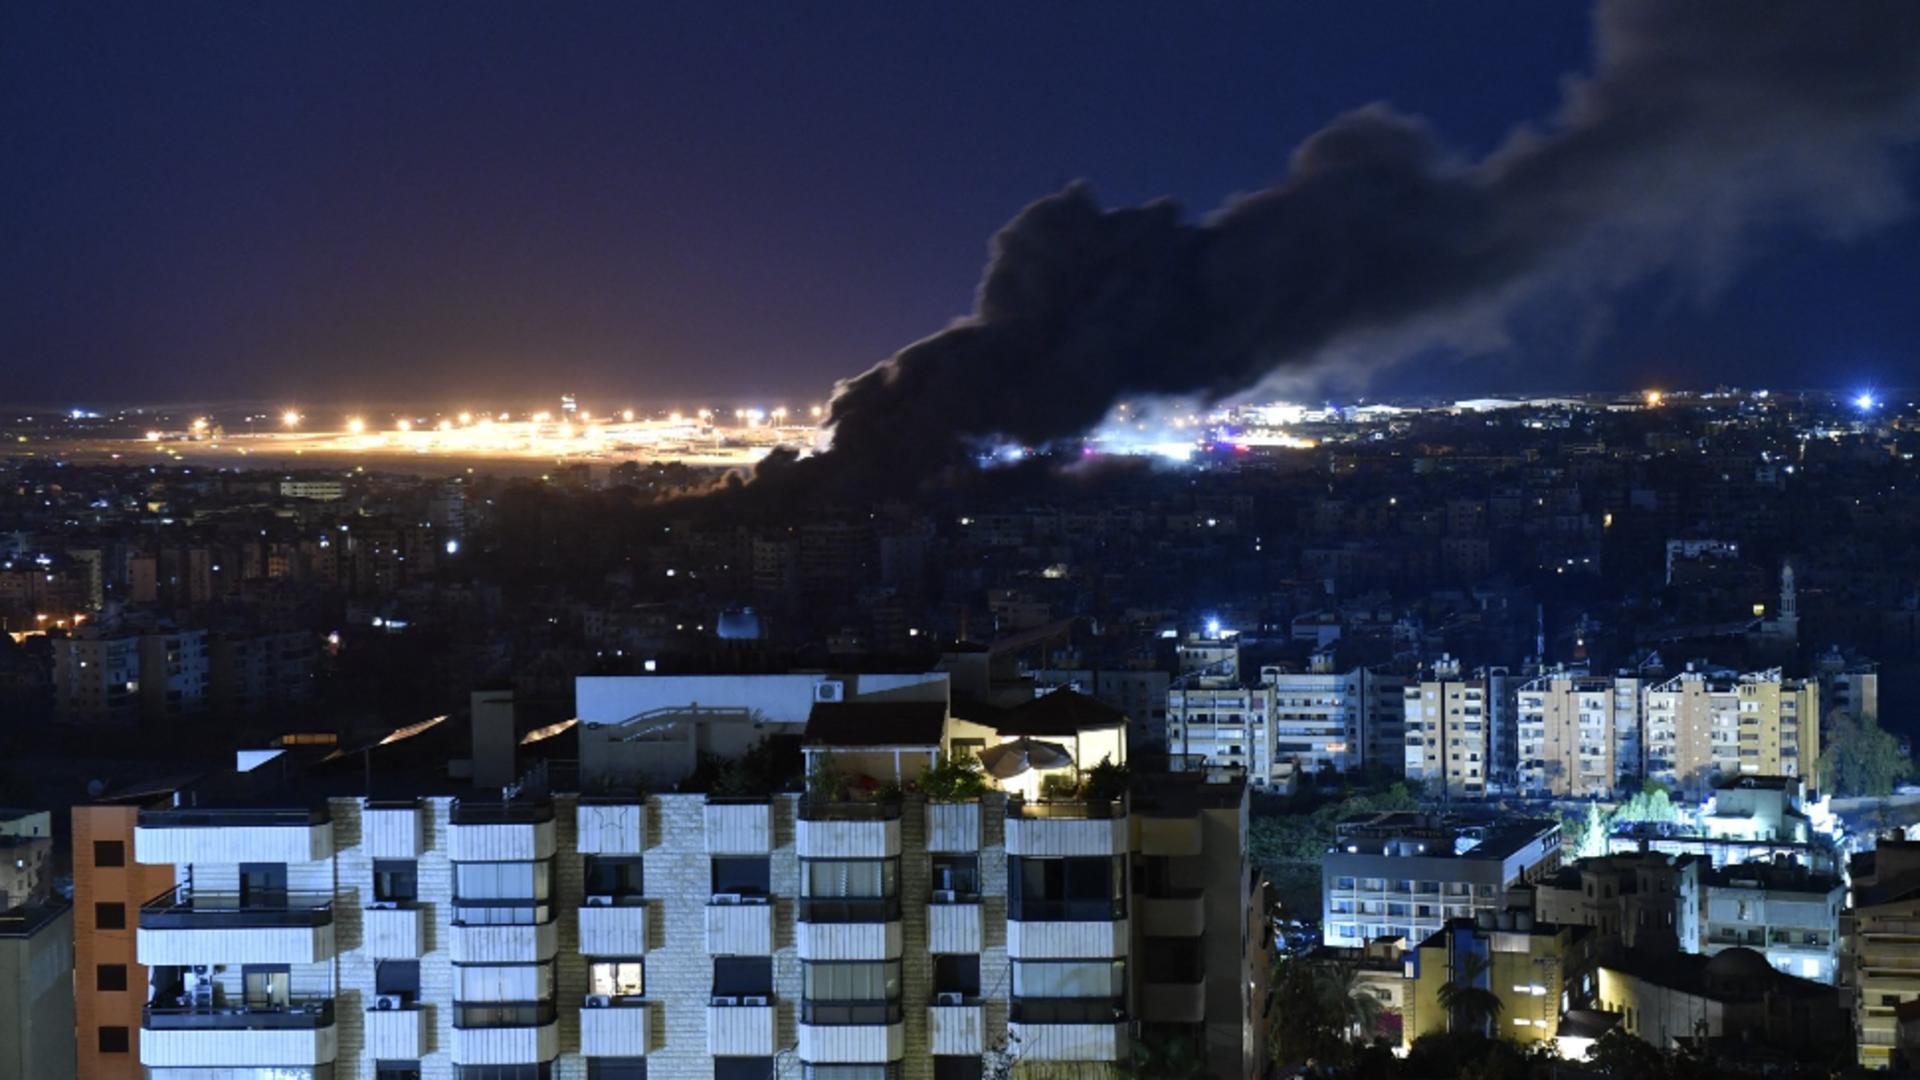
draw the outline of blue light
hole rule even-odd
[[[1220,637],[1222,628],[1219,620],[1216,618],[1209,619],[1206,625],[1206,630],[1208,637],[1216,639]]]
[[[1870,411],[1878,406],[1878,401],[1870,391],[1863,391],[1855,396],[1853,400],[1854,407],[1862,411]]]

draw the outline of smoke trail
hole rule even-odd
[[[973,315],[838,386],[831,408],[832,452],[804,462],[776,461],[760,477],[803,479],[858,491],[907,489],[961,459],[972,442],[998,436],[1032,444],[1089,430],[1121,399],[1138,395],[1223,396],[1248,389],[1276,370],[1307,369],[1336,355],[1386,362],[1438,344],[1470,349],[1499,341],[1514,306],[1549,289],[1597,295],[1656,271],[1680,268],[1709,289],[1734,270],[1757,227],[1783,220],[1844,238],[1900,217],[1908,204],[1892,154],[1920,134],[1920,6],[1898,0],[1817,4],[1739,0],[1602,0],[1595,10],[1596,52],[1591,75],[1569,82],[1561,112],[1547,129],[1518,128],[1484,160],[1451,158],[1421,121],[1374,104],[1340,117],[1301,144],[1279,186],[1239,198],[1202,223],[1186,223],[1171,203],[1104,211],[1081,185],[1029,205],[995,237]]]

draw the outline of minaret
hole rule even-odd
[[[1781,635],[1791,640],[1797,640],[1797,602],[1794,572],[1790,561],[1784,561],[1782,568],[1780,582],[1780,596],[1778,616],[1776,621]]]

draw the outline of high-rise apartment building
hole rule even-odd
[[[1486,677],[1462,678],[1459,662],[1445,657],[1416,681],[1410,680],[1403,693],[1404,708],[1406,777],[1450,798],[1484,798],[1488,792],[1492,769],[1493,700]]]
[[[1843,1002],[1852,1014],[1854,1041],[1862,1067],[1884,1069],[1891,1065],[1896,1038],[1896,1010],[1920,998],[1920,842],[1880,840],[1875,849],[1855,856],[1851,868],[1853,905],[1842,913],[1838,982]]]
[[[1525,795],[1604,799],[1631,787],[1642,772],[1641,733],[1645,684],[1635,676],[1596,676],[1563,672],[1543,675],[1521,685],[1517,693],[1518,789]]]
[[[295,751],[242,753],[239,771],[137,812],[132,859],[173,869],[173,887],[137,911],[138,959],[151,973],[137,1056],[155,1080],[317,1080],[805,1077],[820,1080],[945,1080],[958,1077],[1094,1075],[1130,1058],[1137,1039],[1185,1039],[1204,1049],[1212,1076],[1260,1076],[1264,973],[1248,957],[1263,928],[1245,853],[1246,784],[1220,772],[1137,775],[1120,787],[1089,787],[1095,764],[1125,764],[1125,717],[1065,690],[1012,707],[949,709],[947,677],[934,675],[670,677],[583,681],[580,723],[531,735],[581,755],[582,795],[539,767],[504,788],[465,789],[397,766],[444,760],[446,731],[424,724],[346,765],[294,761]],[[898,789],[943,754],[975,752],[992,766],[987,793],[946,803]],[[493,776],[526,737],[499,738],[500,704],[477,694],[471,774]],[[682,747],[746,746],[702,792],[678,790],[673,762],[711,770],[716,759]],[[809,761],[805,795],[763,773],[785,744]]]
[[[143,1077],[139,1044],[150,973],[138,959],[136,947],[137,915],[144,903],[169,891],[176,881],[171,865],[138,863],[133,852],[139,797],[117,804],[77,806],[72,809],[74,969],[77,990],[74,1043],[80,1075],[91,1080],[138,1080]]]
[[[1368,815],[1338,824],[1334,844],[1323,862],[1323,937],[1329,946],[1355,948],[1379,938],[1400,938],[1416,943],[1439,931],[1450,920],[1505,909],[1508,888],[1537,882],[1557,871],[1561,857],[1561,827],[1554,820],[1518,818],[1483,824],[1411,813],[1396,812]]]
[[[0,809],[0,930],[0,1080],[71,1080],[76,1074],[72,1031],[74,1019],[74,927],[71,905],[52,890],[51,857],[52,842],[51,815],[43,811]]]
[[[1717,777],[1764,776],[1800,777],[1813,786],[1820,745],[1819,693],[1816,681],[1784,678],[1778,668],[1741,674],[1689,670],[1646,690],[1645,751],[1647,776],[1691,795],[1705,794]]]

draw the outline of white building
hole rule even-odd
[[[1357,949],[1380,937],[1419,941],[1439,931],[1447,921],[1505,909],[1508,888],[1541,880],[1560,867],[1562,829],[1554,820],[1516,818],[1481,825],[1411,813],[1378,813],[1338,824],[1334,844],[1323,863],[1323,939],[1328,946]]]
[[[1835,875],[1814,873],[1797,864],[1748,862],[1711,870],[1705,881],[1707,926],[1703,948],[1709,955],[1740,946],[1761,952],[1775,968],[1787,974],[1824,983],[1835,982],[1840,954],[1840,917],[1847,895],[1844,883]]]

